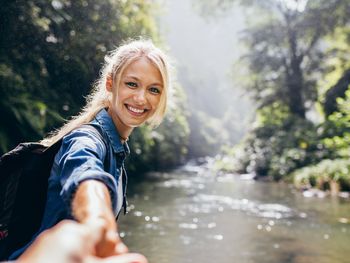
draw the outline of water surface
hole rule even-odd
[[[213,262],[224,263],[307,263],[311,262],[324,263],[345,263],[350,261],[350,203],[348,199],[326,197],[322,198],[313,197],[307,198],[286,184],[259,182],[251,180],[241,180],[239,176],[229,175],[217,176],[208,170],[193,166],[188,166],[170,173],[150,173],[143,182],[135,184],[131,187],[128,199],[130,211],[126,216],[120,216],[119,229],[124,240],[131,250],[143,253],[151,263],[185,263],[194,262],[209,263]]]

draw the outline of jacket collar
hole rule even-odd
[[[102,109],[96,116],[96,118],[97,122],[101,125],[103,129],[106,133],[109,141],[112,146],[113,151],[116,153],[125,153],[125,155],[129,155],[130,151],[130,150],[128,145],[126,141],[123,145],[121,142],[119,134],[116,128],[112,119],[106,110],[107,109]]]

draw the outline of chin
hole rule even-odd
[[[131,127],[132,128],[136,128],[144,124],[146,121],[142,121],[144,122],[132,122],[127,124],[127,126]]]

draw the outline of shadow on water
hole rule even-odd
[[[186,166],[169,173],[149,173],[145,180],[134,185],[129,192],[129,212],[127,216],[122,216],[119,223],[121,235],[131,251],[137,251],[146,255],[151,263],[196,262],[215,262],[226,263],[230,262],[253,263],[304,263],[308,262],[329,263],[342,263],[349,262],[350,225],[348,221],[350,214],[349,200],[336,198],[305,198],[286,184],[268,183],[239,179],[239,176],[229,175],[216,176],[204,167]]]

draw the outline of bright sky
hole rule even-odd
[[[176,61],[176,66],[180,83],[186,88],[186,92],[192,101],[191,109],[198,107],[207,110],[214,115],[222,115],[229,105],[237,105],[237,112],[246,106],[241,106],[242,99],[240,99],[238,93],[242,92],[239,87],[235,87],[232,81],[232,65],[237,58],[241,55],[239,42],[240,32],[243,28],[244,24],[244,20],[241,14],[238,10],[233,10],[227,16],[211,18],[201,17],[192,6],[192,1],[186,0],[165,0],[167,10],[162,18],[161,28],[172,55]]]
[[[309,0],[277,0],[280,2],[284,4],[287,8],[292,10],[296,10],[300,12],[303,12],[305,9],[306,5],[308,1]]]

